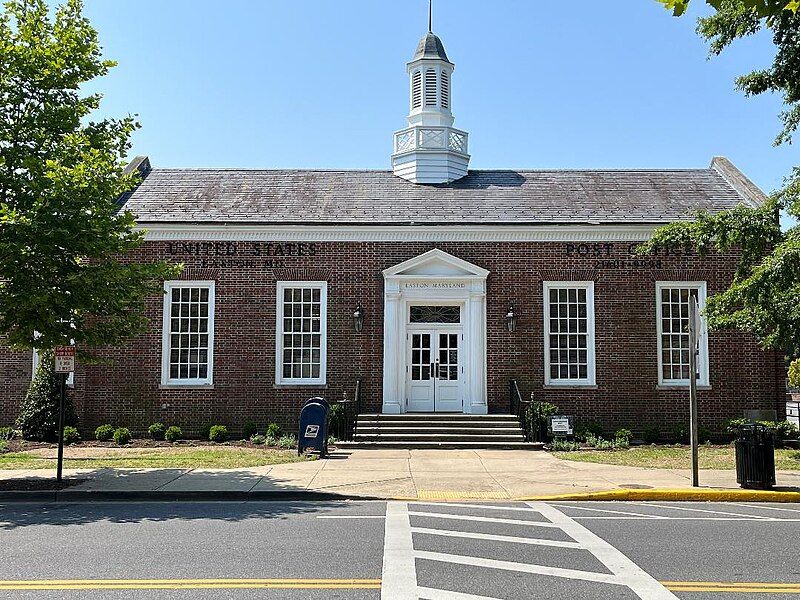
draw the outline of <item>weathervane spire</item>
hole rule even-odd
[[[428,31],[432,33],[432,0],[429,0],[429,12],[428,27]]]

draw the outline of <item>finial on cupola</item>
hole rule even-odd
[[[408,128],[394,133],[394,151],[392,155],[393,174],[415,183],[449,183],[467,175],[470,156],[468,152],[468,134],[452,127],[454,120],[451,109],[451,81],[454,65],[448,58],[441,39],[432,32],[432,0],[429,0],[428,31],[420,41],[411,62],[406,65],[410,80],[410,111],[407,118]]]

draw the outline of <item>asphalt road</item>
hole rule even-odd
[[[0,504],[0,599],[44,599],[243,598],[427,600],[540,599],[739,599],[800,598],[800,564],[796,542],[800,539],[800,505],[775,504],[645,503],[587,503],[259,502],[182,503]]]

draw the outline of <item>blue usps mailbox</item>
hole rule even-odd
[[[298,437],[298,454],[302,454],[308,448],[319,450],[321,456],[327,455],[327,425],[329,406],[328,402],[320,397],[309,398],[304,405],[300,413]]]

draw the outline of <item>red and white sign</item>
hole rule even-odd
[[[54,352],[55,356],[55,373],[72,373],[75,369],[75,346],[63,346],[61,347],[56,347]]]

